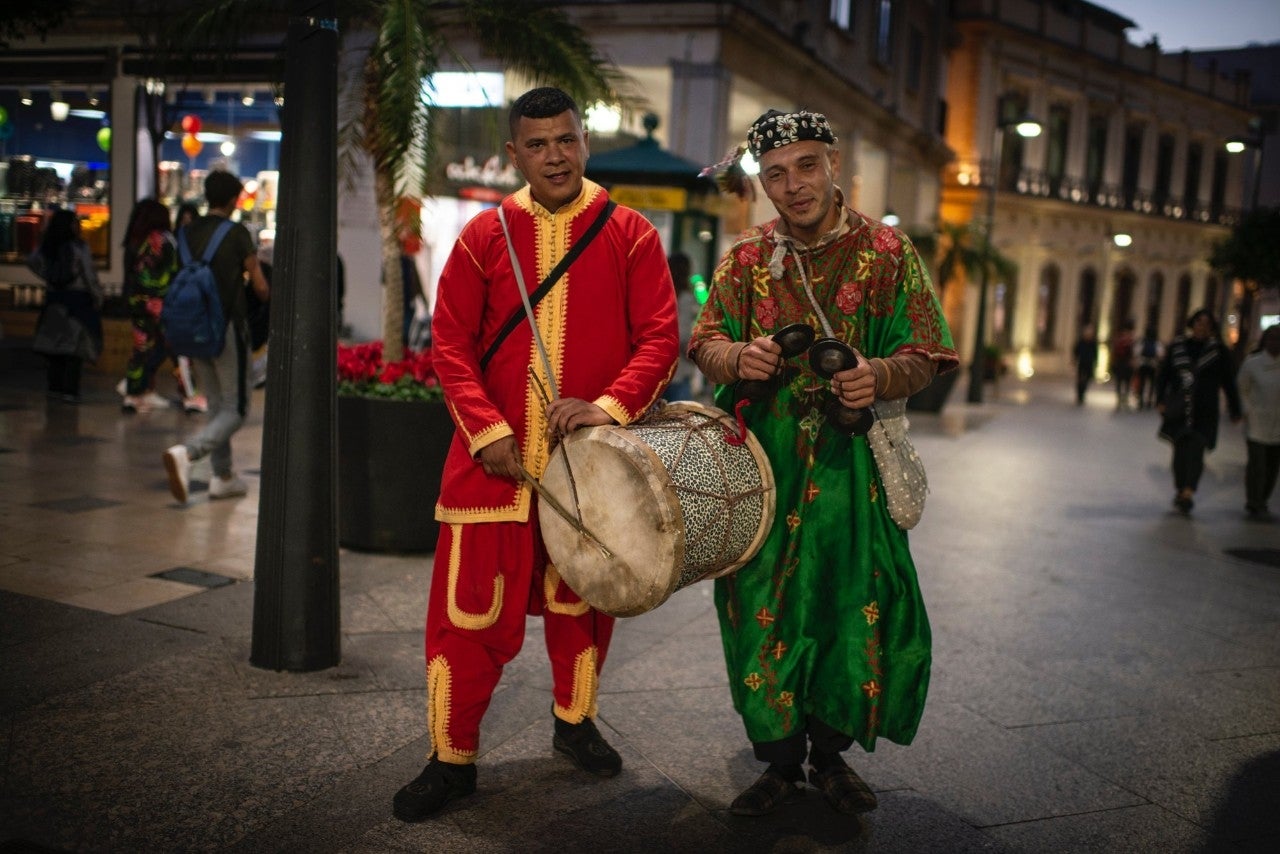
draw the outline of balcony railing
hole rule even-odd
[[[1023,169],[1005,170],[999,185],[1000,192],[1053,200],[1089,207],[1131,212],[1164,219],[1233,226],[1240,220],[1240,209],[1221,206],[1212,206],[1202,201],[1190,206],[1182,197],[1170,196],[1158,203],[1151,192],[1140,190],[1127,191],[1120,185],[1097,182],[1092,184],[1071,176],[1052,177],[1044,170]],[[961,187],[987,191],[990,186],[993,163],[987,160],[956,160],[944,169],[944,186],[951,188]]]

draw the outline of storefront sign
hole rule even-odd
[[[495,154],[479,164],[474,157],[467,156],[460,162],[451,162],[444,167],[446,176],[453,184],[491,187],[508,190],[513,190],[522,185],[523,179],[513,165],[504,162]]]
[[[635,185],[616,185],[609,189],[609,196],[616,202],[636,209],[679,211],[686,211],[688,203],[688,192],[681,188]]]

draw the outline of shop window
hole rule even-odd
[[[47,218],[53,209],[63,207],[74,210],[80,220],[82,236],[100,267],[107,268],[110,256],[110,187],[109,158],[111,131],[107,110],[107,85],[100,86],[7,88],[0,91],[0,108],[4,113],[0,126],[0,172],[0,262],[21,263],[37,247]]]

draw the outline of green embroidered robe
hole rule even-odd
[[[870,751],[879,735],[905,745],[913,739],[924,707],[930,668],[930,630],[906,536],[888,516],[871,451],[864,437],[844,437],[823,426],[822,405],[830,389],[801,356],[787,362],[789,380],[771,401],[746,405],[742,414],[771,461],[777,488],[777,519],[758,555],[735,574],[716,581],[716,601],[733,700],[752,742],[776,741],[803,730],[810,715],[851,736]],[[956,353],[935,292],[912,244],[899,232],[849,210],[849,228],[781,259],[781,279],[774,279],[777,220],[747,231],[728,251],[715,271],[710,294],[691,339],[691,352],[709,340],[747,341],[801,321],[824,334],[797,272],[797,254],[802,258],[815,296],[835,334],[870,359],[907,352],[925,355],[945,370],[956,366]],[[734,411],[733,386],[716,388],[717,406]]]

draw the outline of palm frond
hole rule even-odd
[[[462,12],[477,34],[481,45],[511,68],[527,75],[536,82],[561,87],[584,107],[597,101],[616,102],[621,100],[620,91],[623,77],[613,64],[599,55],[585,33],[560,10],[534,0],[472,0],[463,4]]]

